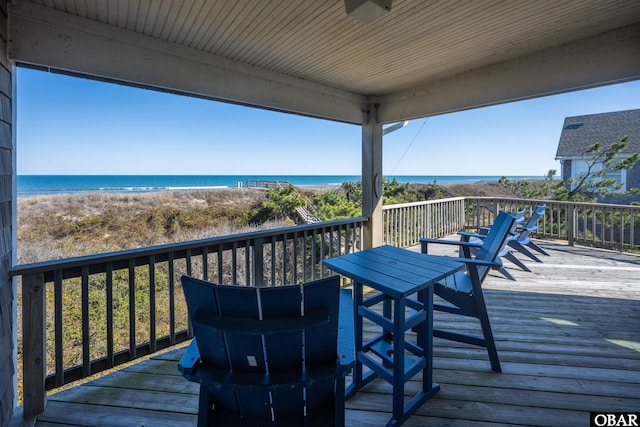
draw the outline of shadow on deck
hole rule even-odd
[[[488,426],[511,425],[542,426],[589,426],[589,411],[637,411],[640,407],[640,257],[612,252],[578,247],[574,248],[553,242],[541,242],[552,256],[543,258],[544,264],[525,261],[531,269],[531,273],[509,268],[518,281],[510,281],[496,274],[486,279],[484,289],[504,373],[492,373],[485,350],[437,339],[434,340],[434,379],[441,384],[441,391],[402,425],[407,426]],[[177,371],[177,363],[183,350],[176,349],[85,384],[50,395],[46,410],[38,419],[36,426],[166,426],[195,425],[198,401],[198,386],[183,379]],[[389,418],[391,409],[390,385],[378,379],[347,401],[347,426],[384,426]],[[464,329],[476,328],[475,322],[436,312],[435,325],[443,322]],[[411,381],[408,392],[413,394],[420,383]]]

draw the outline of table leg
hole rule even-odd
[[[392,315],[392,299],[385,295],[383,301],[383,316],[393,322]],[[392,342],[395,331],[386,330],[383,332],[384,336],[384,340],[388,342]],[[393,364],[383,360],[383,366],[386,368],[391,369],[393,368]]]
[[[418,293],[418,299],[422,304],[426,314],[426,318],[419,330],[418,337],[420,339],[419,343],[423,350],[423,356],[425,359],[425,366],[423,369],[423,392],[430,392],[434,386],[433,381],[433,372],[432,368],[433,362],[433,287],[430,286]]]
[[[393,416],[387,425],[389,426],[401,423],[405,417],[404,405],[405,367],[405,305],[406,307],[405,298],[395,298],[394,303],[393,359],[393,400],[392,404],[393,412]]]
[[[359,312],[359,307],[361,307],[363,303],[363,284],[355,280],[353,285],[354,293],[353,303],[354,321],[354,334],[356,359],[353,374],[353,378],[352,382],[346,390],[345,395],[346,399],[348,399],[354,395],[363,385],[363,367],[358,355],[362,352],[363,344],[363,319]]]

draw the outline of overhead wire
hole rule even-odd
[[[425,118],[420,128],[410,143],[407,147],[398,161],[391,171],[390,175],[394,175],[394,173],[397,168],[404,158],[414,143],[425,126],[428,119],[429,118]]]

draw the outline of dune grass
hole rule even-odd
[[[257,190],[230,189],[209,191],[179,191],[136,194],[91,194],[45,196],[22,198],[18,199],[18,262],[23,264],[121,250],[226,234],[247,228],[251,211],[264,200],[264,192]]]

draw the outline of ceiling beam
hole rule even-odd
[[[379,121],[387,123],[463,110],[599,86],[614,83],[640,79],[640,22],[598,35],[564,44],[521,57],[473,70],[426,84],[420,87],[380,97]]]
[[[10,7],[10,34],[9,57],[16,62],[128,84],[202,97],[358,124],[363,122],[363,112],[366,108],[366,98],[360,95],[284,75],[179,46],[109,25],[73,16],[27,2],[18,2]]]

